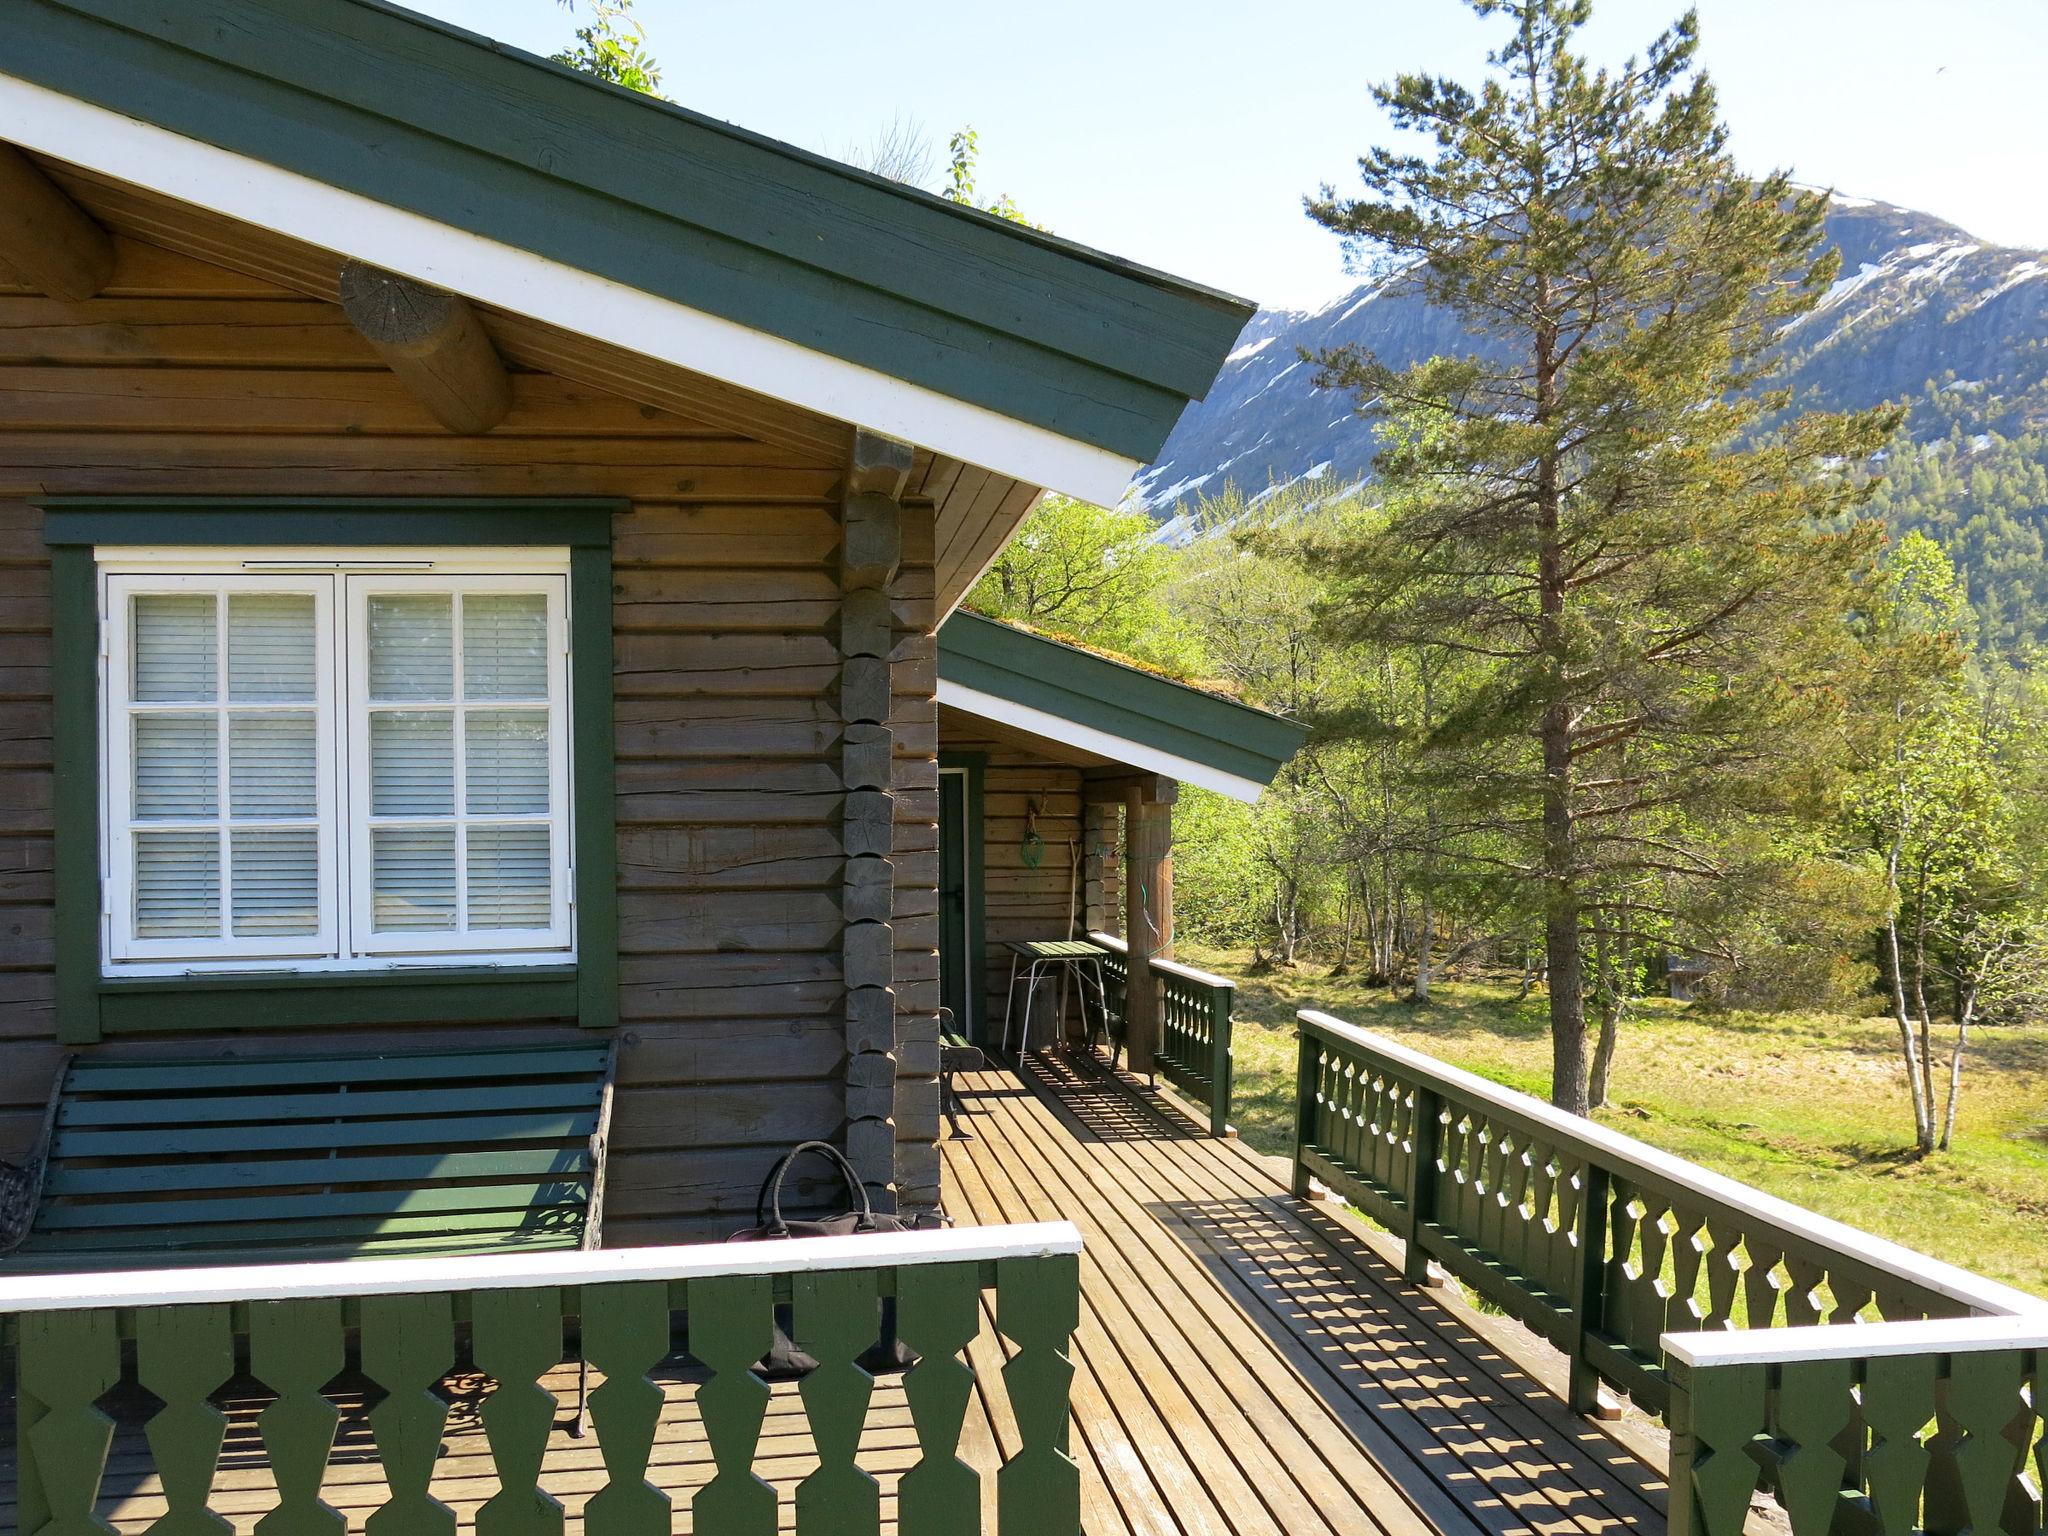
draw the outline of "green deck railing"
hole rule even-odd
[[[958,1458],[970,1401],[999,1394],[1016,1433],[994,1479],[998,1528],[1005,1533],[1079,1532],[1079,1469],[1067,1453],[1071,1336],[1078,1322],[1078,1233],[1067,1223],[757,1244],[0,1279],[0,1309],[18,1432],[18,1529],[36,1536],[85,1536],[114,1529],[124,1491],[108,1485],[109,1449],[123,1432],[122,1482],[135,1484],[137,1456],[147,1458],[157,1533],[228,1530],[215,1505],[225,1443],[232,1445],[244,1513],[251,1460],[267,1469],[266,1536],[340,1532],[333,1473],[358,1486],[365,1458],[378,1464],[387,1494],[367,1529],[392,1535],[456,1531],[458,1519],[434,1485],[454,1395],[486,1383],[476,1414],[497,1474],[473,1520],[484,1536],[561,1531],[562,1514],[544,1461],[574,1398],[551,1388],[576,1336],[595,1380],[588,1407],[595,1454],[579,1456],[578,1490],[603,1470],[581,1513],[589,1536],[667,1532],[686,1509],[697,1531],[771,1536],[785,1520],[777,1490],[754,1473],[771,1388],[750,1369],[768,1350],[779,1315],[816,1364],[799,1389],[817,1466],[793,1491],[796,1530],[876,1531],[882,1493],[860,1450],[874,1382],[857,1362],[880,1338],[888,1300],[899,1342],[918,1357],[901,1380],[917,1451],[895,1482],[897,1527],[908,1536],[983,1530],[982,1474]],[[965,1351],[983,1332],[987,1292],[1007,1359],[998,1379],[978,1380]],[[336,1435],[366,1403],[368,1434]],[[676,1399],[694,1399],[678,1425]]]
[[[1794,1536],[1889,1536],[1893,1533],[2038,1535],[2043,1525],[2042,1487],[2048,1484],[2048,1439],[2042,1438],[2041,1416],[2048,1402],[2048,1314],[1784,1329],[1762,1334],[1671,1334],[1665,1344],[1671,1387],[1671,1530],[1675,1536],[1745,1536],[1753,1493],[1761,1486],[1775,1497]]]
[[[1235,1001],[1235,982],[1167,959],[1154,958],[1150,963],[1159,997],[1160,1037],[1155,1049],[1156,1066],[1169,1082],[1209,1111],[1211,1134],[1221,1137],[1226,1133],[1233,1086],[1232,1057],[1232,1023]],[[1091,933],[1088,938],[1109,953],[1104,963],[1106,1000],[1113,1036],[1122,1042],[1128,989],[1128,949],[1124,941],[1108,934]]]
[[[1567,1354],[1572,1407],[1589,1412],[1603,1381],[1672,1424],[1673,1531],[1738,1536],[1759,1483],[1781,1501],[1797,1536],[1997,1531],[2036,1536],[2042,1516],[2039,1488],[2022,1477],[2028,1463],[2044,1474],[2039,1427],[2048,1303],[1845,1226],[1331,1017],[1301,1013],[1295,1192],[1317,1180],[1404,1239],[1406,1277],[1420,1283],[1433,1261]]]

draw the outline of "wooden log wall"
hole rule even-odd
[[[1122,815],[1121,806],[1098,803],[1084,805],[1082,827],[1085,930],[1121,936],[1123,927],[1122,868]]]
[[[1010,968],[1009,941],[1054,939],[1068,936],[1069,904],[1073,900],[1077,932],[1085,932],[1086,870],[1073,862],[1085,854],[1080,768],[1036,758],[1012,744],[949,733],[943,744],[947,751],[979,752],[986,756],[983,782],[985,974],[984,1018],[991,1038],[1000,1037]],[[1034,827],[1045,846],[1035,866],[1026,855],[1026,839]]]
[[[841,720],[840,457],[759,442],[548,374],[514,372],[510,414],[488,437],[451,437],[401,386],[331,304],[150,246],[119,240],[114,280],[98,298],[70,305],[0,284],[0,1156],[28,1147],[53,1075],[49,575],[34,497],[45,494],[310,495],[621,495],[633,503],[615,526],[615,689],[621,921],[621,1081],[605,1231],[613,1245],[717,1236],[748,1223],[761,1172],[794,1139],[839,1136],[848,1118],[843,933],[847,741]],[[936,796],[931,514],[904,511],[900,568],[890,589],[895,975],[899,1006],[936,1017]],[[253,1053],[331,1048],[335,1037],[254,1028],[208,1037],[109,1040],[107,1054]],[[914,1147],[936,1136],[936,1093],[908,1074],[892,1132]],[[361,1031],[347,1043],[410,1047],[477,1038],[474,1028]],[[936,1196],[936,1163],[913,1158],[919,1187]],[[533,1036],[575,1037],[573,1028],[538,1026]],[[900,1065],[936,1068],[906,1047]]]

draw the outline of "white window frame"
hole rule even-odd
[[[346,584],[348,654],[348,821],[351,868],[362,873],[350,881],[352,943],[362,958],[565,949],[568,945],[573,871],[570,840],[567,573],[556,575],[349,575]],[[415,594],[544,594],[549,597],[548,700],[462,700],[463,656],[459,610],[453,629],[455,699],[445,706],[455,714],[453,749],[457,783],[452,816],[375,817],[370,804],[370,715],[377,706],[369,694],[367,605],[374,595]],[[475,710],[528,707],[543,701],[548,711],[549,803],[546,816],[470,814],[466,804],[465,716]],[[372,920],[371,837],[375,826],[454,827],[457,928],[443,932],[378,933]],[[464,926],[468,909],[467,829],[471,824],[529,826],[545,822],[550,836],[550,924],[540,929],[489,929],[481,945]],[[437,709],[443,705],[406,703],[398,707]]]
[[[555,548],[374,549],[102,548],[96,550],[100,604],[102,971],[110,977],[278,971],[343,973],[454,966],[508,967],[573,963],[576,951],[570,613],[569,551]],[[208,706],[128,703],[132,674],[130,599],[136,592],[227,591],[314,592],[317,630],[316,736],[320,869],[318,934],[237,940],[229,936],[227,843],[223,834],[223,936],[214,939],[138,940],[133,936],[134,856],[134,825],[131,715],[165,708],[215,711],[306,708],[293,704],[230,705],[224,696]],[[390,592],[544,592],[549,595],[548,677],[550,924],[544,929],[453,930],[418,934],[376,934],[371,924],[366,612],[370,594]],[[538,825],[541,816],[470,816],[461,800],[459,767],[456,815],[425,822]],[[222,728],[218,826],[267,824],[229,821],[226,728]],[[467,846],[457,833],[458,924],[466,920]],[[457,711],[520,705],[511,699],[452,704]],[[225,680],[225,637],[217,638],[216,666]]]
[[[111,574],[105,585],[105,616],[121,616],[110,634],[103,629],[104,684],[102,781],[107,805],[105,889],[106,949],[110,962],[189,961],[197,953],[226,960],[283,957],[318,958],[339,953],[336,857],[337,810],[332,579],[284,575]],[[277,825],[304,827],[304,819],[234,818],[231,814],[228,721],[236,714],[303,712],[315,713],[315,804],[318,869],[316,931],[303,935],[239,938],[232,936],[230,828],[256,829]],[[228,696],[227,598],[237,592],[310,594],[315,604],[315,697],[311,703],[235,703]],[[217,830],[220,844],[220,933],[211,939],[146,939],[134,935],[134,845],[137,832]],[[136,596],[180,592],[219,595],[215,605],[215,699],[208,704],[133,700],[131,601]],[[133,719],[139,714],[209,714],[221,723],[217,733],[216,811],[208,821],[137,820],[134,811]]]

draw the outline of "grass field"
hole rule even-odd
[[[1620,1130],[1796,1203],[1997,1279],[2048,1295],[2048,1026],[1982,1031],[1967,1061],[1954,1150],[1921,1161],[1911,1157],[1911,1112],[1893,1024],[1885,1017],[1724,1013],[1656,999],[1625,1027],[1617,1056],[1613,1105],[1598,1118]],[[1179,958],[1241,982],[1234,1045],[1238,1085],[1231,1116],[1247,1141],[1264,1152],[1291,1150],[1295,1060],[1292,1021],[1296,1008],[1315,1007],[1539,1097],[1549,1090],[1549,1042],[1542,994],[1517,1004],[1514,987],[1474,983],[1441,986],[1428,1007],[1413,1006],[1316,968],[1248,975],[1243,956],[1183,946]]]

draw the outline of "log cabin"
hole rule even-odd
[[[878,1200],[910,1210],[939,1205],[939,1006],[985,1037],[1004,941],[1114,928],[1118,886],[1146,891],[1153,954],[1171,942],[1169,810],[1177,781],[1255,795],[1299,740],[1286,722],[955,609],[1044,490],[1111,502],[1213,376],[1250,311],[1244,303],[587,78],[372,0],[16,1],[0,38],[0,903],[0,1157],[32,1150],[60,1063],[616,1040],[617,1084],[605,1195],[607,1247],[721,1235],[742,1222],[770,1158],[809,1137],[842,1145]],[[1146,873],[1123,879],[1119,821]]]

